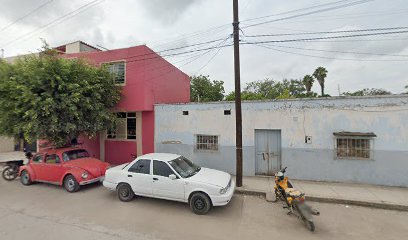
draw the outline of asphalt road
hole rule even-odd
[[[115,193],[110,191],[99,185],[87,186],[79,192],[71,194],[59,187],[45,184],[36,184],[29,186],[24,186],[17,180],[9,183],[0,178],[0,240],[26,239],[41,240],[96,239],[100,240],[111,239],[195,239],[300,239],[360,239],[406,239],[408,231],[408,213],[341,205],[312,203],[321,211],[321,215],[315,218],[316,229],[314,233],[309,232],[295,216],[288,216],[280,203],[269,203],[259,197],[239,195],[234,196],[230,204],[225,207],[214,208],[208,215],[200,216],[193,214],[186,204],[146,198],[136,198],[133,202],[123,203],[118,200]]]

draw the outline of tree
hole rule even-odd
[[[27,141],[32,142],[38,139],[46,140],[58,147],[66,144],[80,135],[85,135],[93,138],[99,131],[104,130],[114,125],[116,117],[111,110],[118,102],[120,98],[120,89],[112,80],[112,76],[107,69],[93,66],[82,59],[67,60],[59,57],[52,51],[46,48],[39,56],[31,56],[19,59],[13,65],[0,61],[0,135],[16,136],[23,134]]]
[[[392,93],[386,90],[382,89],[370,88],[372,89],[366,88],[364,89],[353,92],[346,92],[342,93],[342,95],[347,96],[368,96],[383,95],[387,95],[392,94]]]
[[[201,102],[220,101],[224,99],[224,95],[225,91],[223,86],[224,82],[215,80],[211,81],[209,77],[210,76],[206,76],[200,75],[198,76],[192,76],[190,80],[190,100],[194,102]]]
[[[314,71],[313,76],[314,77],[315,77],[319,83],[321,87],[321,96],[325,96],[324,91],[325,79],[327,76],[328,71],[323,67],[319,67]]]
[[[289,80],[285,79],[282,81],[276,81],[269,79],[260,80],[251,82],[246,85],[245,89],[241,93],[241,100],[255,100],[278,99],[293,98],[308,97],[312,97],[316,96],[316,93],[310,92],[309,94],[304,92],[306,91],[302,81],[294,79]],[[235,94],[236,93],[232,92],[226,96],[225,100],[231,101],[235,99]]]
[[[307,93],[310,93],[314,82],[314,80],[313,76],[309,75],[305,75],[302,81],[306,89]]]

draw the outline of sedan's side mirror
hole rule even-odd
[[[170,174],[169,177],[172,181],[173,180],[177,179],[177,176],[174,174]]]

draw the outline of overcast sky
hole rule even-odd
[[[233,41],[228,37],[232,32],[232,0],[106,0],[102,1],[88,0],[0,0],[0,48],[4,48],[6,57],[35,51],[41,47],[41,38],[45,39],[51,46],[55,46],[78,40],[112,49],[145,44],[157,51],[218,39],[228,40],[193,47],[202,48],[228,44]],[[241,45],[241,71],[242,87],[247,82],[269,78],[277,80],[299,78],[312,73],[317,66],[324,66],[328,71],[326,82],[326,93],[338,96],[338,88],[342,92],[374,87],[387,89],[395,93],[401,93],[408,84],[408,60],[408,39],[408,33],[400,34],[341,39],[331,39],[323,41],[274,43],[268,49],[258,45]],[[261,41],[316,37],[324,37],[336,35],[293,35],[251,38],[250,35],[298,33],[313,31],[329,31],[408,26],[408,0],[375,0],[348,7],[250,27],[244,27],[252,24],[282,18],[357,1],[323,0],[240,0],[241,33],[243,41]],[[189,75],[199,74],[208,75],[213,79],[225,81],[226,93],[233,89],[234,83],[232,46],[218,50],[195,53],[166,58]],[[60,18],[88,3],[81,12],[69,18]],[[25,18],[13,24],[17,20],[42,5],[42,7]],[[313,6],[335,2],[340,2],[336,5],[329,5],[318,8]],[[281,14],[288,11],[309,7],[308,10]],[[268,15],[273,16],[256,20],[247,20]],[[316,82],[313,89],[319,93],[319,86]],[[369,53],[374,55],[349,53],[345,52]]]

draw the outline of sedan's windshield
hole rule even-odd
[[[64,162],[81,158],[85,158],[89,157],[89,153],[86,150],[82,149],[75,149],[77,150],[72,150],[65,152],[62,154],[63,160]]]
[[[180,157],[171,161],[169,161],[169,163],[173,168],[181,177],[186,178],[190,177],[194,175],[198,172],[200,171],[201,167],[198,166],[194,164],[194,163],[182,156],[180,156]]]

